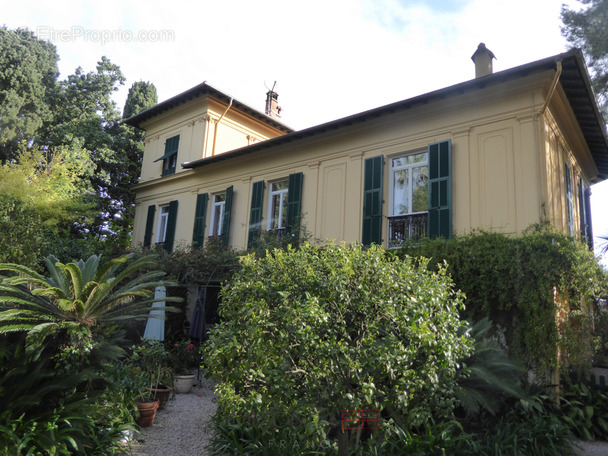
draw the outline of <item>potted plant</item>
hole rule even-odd
[[[200,367],[200,357],[198,347],[189,340],[181,340],[174,343],[170,350],[170,362],[173,372],[173,386],[176,393],[189,393],[193,386],[196,375],[192,372]]]
[[[142,371],[144,391],[154,400],[159,400],[158,408],[164,408],[172,389],[169,385],[171,378],[171,373],[168,364],[168,355],[163,344],[156,341],[147,341],[147,342],[135,348],[131,357],[134,364]]]

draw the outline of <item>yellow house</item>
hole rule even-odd
[[[148,246],[161,242],[168,251],[183,243],[203,247],[209,237],[220,236],[228,245],[244,250],[264,230],[282,233],[301,220],[312,238],[397,246],[406,238],[425,236],[450,236],[478,228],[515,234],[544,219],[563,231],[591,242],[589,184],[608,179],[608,143],[604,122],[598,109],[581,53],[576,50],[493,74],[492,53],[481,44],[473,56],[477,78],[462,83],[296,132],[279,122],[276,92],[268,92],[266,115],[203,83],[127,120],[129,124],[146,130],[145,150],[137,193],[133,244]]]

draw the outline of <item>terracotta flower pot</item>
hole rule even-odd
[[[139,412],[139,418],[135,421],[142,427],[147,427],[152,425],[154,421],[156,412],[159,405],[159,401],[155,400],[154,402],[145,402],[137,403],[137,407]]]
[[[167,402],[172,389],[171,387],[164,385],[157,385],[157,388],[145,388],[153,394],[153,398],[159,400],[159,404],[158,408],[163,410]]]
[[[189,393],[193,386],[195,375],[194,374],[190,375],[174,375],[173,380],[173,386],[176,393]]]

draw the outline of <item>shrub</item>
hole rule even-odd
[[[270,440],[274,435],[288,433],[289,427],[296,430],[294,438],[302,448],[314,449],[337,443],[341,454],[347,454],[348,447],[368,438],[372,431],[342,431],[341,414],[343,410],[379,410],[385,431],[390,421],[405,429],[424,425],[434,418],[444,418],[452,412],[455,404],[455,379],[460,360],[470,354],[472,344],[468,335],[459,333],[463,295],[455,291],[444,267],[430,273],[424,262],[418,267],[411,258],[398,259],[381,249],[346,245],[317,247],[305,244],[298,250],[275,250],[260,259],[252,255],[241,258],[241,268],[222,291],[221,323],[210,335],[203,361],[217,381],[218,401],[216,429],[231,427],[231,431],[255,428],[259,439]]]
[[[604,440],[608,439],[608,393],[590,388],[584,384],[566,384],[563,394],[560,398],[560,416],[562,421],[569,426],[574,434],[578,437],[587,440],[597,439]]]
[[[527,399],[518,401],[496,422],[485,423],[485,429],[480,438],[480,448],[478,454],[492,456],[510,455],[517,456],[544,456],[571,455],[574,442],[574,436],[567,425],[562,422],[559,417],[559,411],[555,408],[553,399],[548,395],[539,392],[529,396]]]

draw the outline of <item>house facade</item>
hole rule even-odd
[[[285,233],[302,224],[313,239],[334,240],[397,247],[407,238],[461,235],[477,228],[515,234],[545,219],[558,229],[591,242],[590,185],[608,178],[608,141],[581,53],[576,50],[493,74],[491,52],[481,46],[475,54],[476,79],[299,131],[284,126],[275,115],[279,112],[276,93],[268,92],[266,115],[204,83],[135,116],[126,123],[146,130],[145,150],[137,192],[133,244],[147,246],[161,244],[168,250],[192,244],[202,249],[211,237],[218,237],[235,249],[245,249],[265,231]]]

